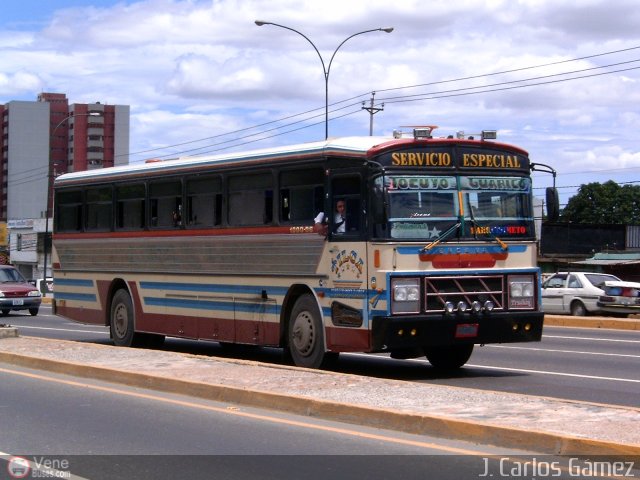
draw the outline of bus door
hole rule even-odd
[[[356,334],[365,324],[367,297],[367,245],[364,241],[365,225],[365,202],[364,187],[360,170],[353,169],[336,171],[332,171],[328,201],[332,210],[328,216],[328,232],[327,236],[330,266],[329,280],[332,323],[335,328],[328,329],[327,342],[330,346],[339,346],[359,349],[368,348],[366,336]]]

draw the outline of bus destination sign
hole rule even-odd
[[[380,155],[376,160],[386,167],[404,168],[449,169],[484,171],[493,171],[497,170],[517,172],[529,172],[529,160],[526,155],[508,150],[471,148],[459,146],[424,146],[402,150],[398,150]]]

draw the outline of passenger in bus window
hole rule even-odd
[[[345,233],[346,229],[346,202],[342,198],[341,200],[337,200],[334,214],[333,233],[340,234]],[[325,236],[328,230],[327,219],[324,212],[320,212],[314,220],[314,231]]]
[[[173,225],[174,227],[178,227],[182,225],[182,210],[181,205],[178,205],[178,209],[173,211],[172,215]]]

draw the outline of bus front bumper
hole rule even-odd
[[[540,312],[492,312],[488,314],[471,315],[441,314],[430,316],[425,315],[382,317],[373,317],[372,322],[372,352],[409,350],[431,346],[442,346],[462,344],[480,344],[540,341],[542,334],[544,314]]]

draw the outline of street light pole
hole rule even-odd
[[[45,222],[45,230],[43,246],[44,255],[43,268],[43,281],[46,285],[47,273],[48,249],[47,242],[49,234],[49,217],[52,206],[52,197],[53,169],[52,142],[55,136],[56,130],[72,117],[87,116],[100,116],[99,112],[81,113],[74,114],[73,112],[63,118],[53,129],[50,135],[49,156],[49,160],[47,178]]]
[[[371,29],[355,33],[343,40],[334,51],[327,66],[325,64],[323,57],[314,43],[305,35],[299,31],[283,25],[271,22],[256,20],[255,23],[257,26],[270,25],[286,29],[298,34],[308,41],[317,53],[322,65],[325,81],[325,139],[328,139],[328,101],[329,96],[328,92],[329,84],[329,78],[331,65],[335,56],[338,51],[347,41],[356,36],[372,32],[381,31],[388,33],[390,33],[395,29],[392,27]]]

